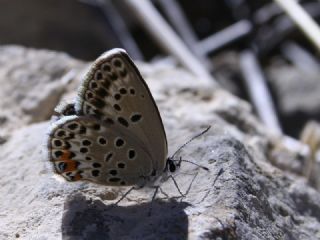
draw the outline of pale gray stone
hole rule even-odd
[[[163,193],[159,193],[156,200],[151,204],[151,198],[155,189],[147,188],[134,191],[116,207],[111,205],[128,189],[97,185],[85,182],[67,183],[57,179],[53,174],[47,158],[46,144],[49,121],[40,120],[36,123],[20,122],[14,130],[8,131],[9,139],[0,146],[0,185],[0,239],[13,239],[18,237],[22,239],[257,239],[320,239],[320,193],[305,183],[304,179],[295,172],[281,170],[271,164],[270,157],[276,143],[275,138],[254,117],[249,104],[220,89],[208,89],[197,84],[197,79],[182,69],[166,67],[155,68],[151,65],[140,63],[139,67],[149,86],[159,107],[166,131],[171,155],[182,144],[209,125],[213,126],[209,131],[184,148],[178,156],[207,167],[208,172],[184,161],[175,178],[182,192],[189,191],[185,198],[181,197],[170,179],[161,186]],[[77,79],[72,79],[69,87],[65,88],[59,99],[76,93]],[[31,90],[15,86],[16,94],[26,96]],[[33,53],[35,59],[40,58],[47,52],[20,48]],[[37,75],[43,61],[39,61],[38,66],[34,70],[27,68],[30,75]],[[70,60],[60,58],[59,54],[51,60],[61,62]],[[53,109],[53,103],[47,107]],[[148,215],[152,204],[152,213]],[[39,104],[45,100],[38,99]],[[53,74],[48,74],[51,80]]]

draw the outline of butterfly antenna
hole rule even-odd
[[[177,149],[175,153],[172,155],[170,159],[173,159],[175,155],[179,152],[187,145],[195,139],[201,136],[207,132],[212,127],[210,126],[205,129],[205,130],[198,134],[193,137]]]
[[[176,160],[178,159],[171,159],[172,161],[177,162],[179,163],[177,165],[179,166],[181,162],[187,162],[203,169],[204,170],[209,171],[209,168],[206,167],[198,164],[191,161],[182,159],[180,158],[181,159]]]

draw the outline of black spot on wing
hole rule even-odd
[[[133,123],[135,123],[141,120],[142,119],[142,115],[137,113],[137,114],[132,115],[131,118],[130,118]]]
[[[109,182],[118,182],[122,180],[119,178],[113,177],[115,178],[111,178],[110,177]]]
[[[101,145],[106,145],[107,144],[107,140],[103,137],[99,137],[98,139],[98,143]]]
[[[102,100],[98,98],[93,98],[95,99],[91,99],[90,102],[92,104],[96,107],[99,108],[104,108],[106,105],[106,103]]]
[[[91,165],[95,168],[100,168],[102,165],[100,163],[96,163],[96,162]]]
[[[136,154],[136,152],[132,149],[131,148],[128,152],[128,158],[131,160],[135,158]]]
[[[121,169],[125,168],[125,163],[120,162],[120,163],[117,164],[118,168],[122,168]]]
[[[55,151],[54,154],[56,158],[58,158],[62,156],[63,154],[63,152],[59,150],[60,151]]]
[[[118,122],[123,125],[123,126],[128,127],[129,125],[128,121],[122,117],[118,117]]]
[[[91,174],[92,172],[92,176],[97,177],[99,176],[100,171],[98,170],[92,170]]]
[[[115,169],[111,170],[110,169],[109,174],[110,174],[114,176],[117,175],[118,171],[117,173],[117,170],[113,170]]]
[[[89,151],[88,148],[84,147],[81,147],[80,150],[81,153],[87,153]]]
[[[106,97],[107,95],[108,97],[108,92],[103,88],[98,88],[100,89],[96,90],[96,94],[102,98]]]
[[[93,127],[94,130],[99,131],[101,127],[100,124],[94,124]]]
[[[114,152],[109,152],[105,157],[105,161],[107,162],[111,160],[114,154],[112,153]]]
[[[118,93],[114,95],[114,98],[118,101],[121,99],[121,95]]]
[[[122,88],[118,91],[123,95],[127,94],[127,90],[124,88]]]
[[[89,140],[86,139],[82,141],[82,145],[87,146],[89,146],[93,143]]]
[[[56,147],[59,147],[63,145],[63,142],[61,140],[57,139],[56,138],[53,142]]]
[[[125,143],[125,141],[123,139],[119,138],[118,137],[115,141],[115,146],[118,147],[122,147]]]
[[[66,136],[66,132],[64,130],[60,130],[57,132],[57,136],[60,137]]]
[[[120,106],[118,104],[114,104],[113,106],[116,111],[120,112],[122,110]]]

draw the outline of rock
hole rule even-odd
[[[183,199],[170,179],[161,185],[161,191],[154,202],[150,202],[155,189],[145,188],[134,191],[116,206],[111,205],[129,189],[97,185],[85,182],[67,183],[54,177],[47,159],[46,141],[49,124],[44,118],[36,122],[28,121],[21,121],[15,130],[8,131],[9,139],[1,145],[0,158],[2,165],[0,172],[0,200],[1,206],[0,239],[20,238],[25,239],[261,239],[320,239],[320,193],[306,184],[306,180],[290,170],[284,171],[271,164],[270,157],[281,137],[273,136],[254,117],[249,104],[220,89],[207,89],[197,84],[197,79],[182,69],[170,68],[155,68],[151,65],[140,63],[138,66],[146,80],[159,107],[166,131],[171,154],[191,137],[200,132],[209,125],[213,125],[210,131],[195,140],[181,151],[180,156],[195,163],[208,167],[208,172],[184,161],[175,178],[179,188],[183,193],[188,192]],[[59,99],[74,95],[78,84],[77,78],[72,78],[70,84],[64,88]],[[50,52],[20,48],[24,51],[32,52],[35,59],[45,55],[52,56]],[[38,75],[44,61],[38,61],[39,66],[34,69],[25,68],[29,75]],[[69,58],[61,59],[57,53],[51,60],[66,66]],[[28,95],[30,91],[16,86],[16,94]],[[35,99],[36,105],[51,97],[47,95],[44,99]],[[42,87],[50,89],[50,81]],[[49,71],[48,78],[55,79]],[[53,103],[47,106],[53,111]],[[16,109],[8,108],[9,112]]]
[[[10,131],[18,128],[32,122],[39,122],[45,120],[50,119],[53,109],[60,100],[62,94],[66,92],[67,87],[69,81],[78,74],[80,68],[83,68],[83,63],[77,60],[71,58],[65,54],[47,51],[37,51],[16,46],[0,47],[0,83],[1,81],[0,96],[1,100],[0,105],[0,137],[6,139]]]

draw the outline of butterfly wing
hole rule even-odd
[[[167,144],[165,132],[160,115],[154,100],[145,82],[133,62],[124,50],[120,49],[115,49],[105,53],[94,62],[89,71],[79,91],[78,98],[75,107],[78,115],[88,115],[93,116],[106,124],[112,124],[122,131],[134,136],[139,140],[140,147],[145,149],[151,157],[152,164],[156,170],[164,170],[167,154]]]
[[[56,173],[62,175],[67,181],[88,180],[97,183],[111,186],[128,185],[135,185],[144,182],[145,177],[152,175],[153,168],[149,153],[144,149],[136,136],[132,135],[115,125],[107,125],[94,117],[80,116],[65,116],[53,124],[50,134],[48,144],[50,160]]]

